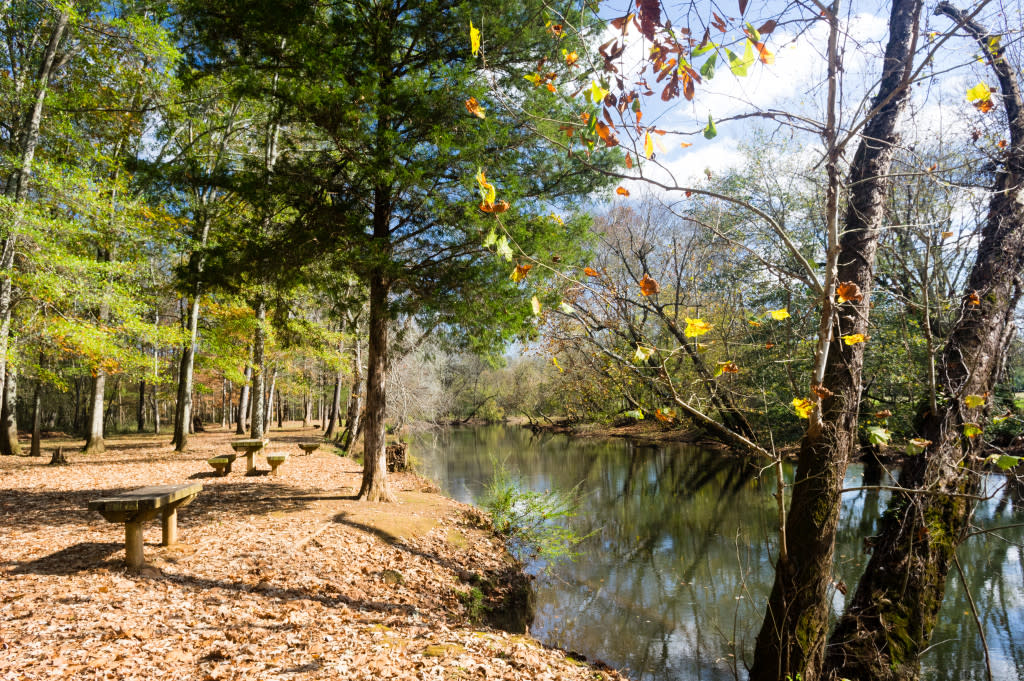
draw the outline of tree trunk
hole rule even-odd
[[[363,391],[361,346],[358,338],[354,341],[352,371],[352,380],[346,413],[345,429],[339,436],[341,450],[347,451],[355,443],[362,429],[361,417],[362,413],[362,397]]]
[[[34,154],[39,141],[43,110],[51,77],[59,62],[58,51],[66,32],[70,17],[70,10],[63,10],[57,17],[46,46],[36,76],[36,91],[30,108],[25,112],[18,130],[18,160],[5,188],[5,195],[14,201],[15,209],[11,221],[0,221],[0,382],[6,377],[8,347],[12,307],[12,282],[10,273],[13,265],[20,224],[20,211],[16,205],[24,202],[28,189],[28,180],[32,172]]]
[[[370,276],[369,313],[369,337],[365,424],[363,458],[363,477],[358,497],[364,501],[394,501],[388,485],[385,444],[386,379],[388,343],[388,325],[387,302],[388,288],[382,272],[375,272]]]
[[[333,397],[330,409],[329,421],[326,428],[325,434],[325,438],[330,438],[333,434],[337,424],[340,413],[340,401],[342,377],[342,372],[339,367],[334,385]]]
[[[83,454],[97,454],[105,451],[105,446],[103,434],[104,416],[104,397],[106,381],[106,373],[102,367],[97,367],[95,377],[93,381],[90,404],[91,406],[88,419],[86,435],[86,443]]]
[[[144,378],[139,381],[137,412],[137,432],[141,433],[144,432],[145,424],[145,409],[146,387],[146,382]]]
[[[34,391],[32,415],[32,432],[30,450],[30,456],[35,457],[41,456],[41,434],[42,412],[42,397],[43,385],[42,381],[37,380]]]
[[[238,435],[245,435],[247,428],[247,419],[249,411],[250,383],[253,374],[251,366],[247,365],[244,370],[245,379],[240,388],[240,392],[238,406],[236,416],[236,429],[235,433]]]
[[[270,431],[272,421],[273,423],[275,390],[277,370],[275,366],[271,371],[270,381],[266,391],[265,405],[264,409],[265,419],[265,430]]]
[[[159,434],[160,430],[160,405],[157,385],[154,383],[152,386],[152,391],[151,393],[152,397],[154,420],[154,433]]]
[[[303,395],[303,427],[308,428],[312,427],[313,421],[313,399],[311,393],[307,390]]]
[[[897,122],[907,102],[922,1],[918,0],[895,0],[892,6],[882,79],[850,169],[849,194],[839,252],[837,282],[856,284],[863,298],[848,301],[833,308],[831,300],[823,300],[823,315],[838,314],[838,328],[832,331],[822,384],[831,394],[820,391],[820,415],[814,413],[802,442],[790,508],[786,516],[785,545],[780,551],[766,614],[756,642],[750,681],[777,681],[787,678],[815,681],[821,676],[827,634],[833,555],[845,469],[857,443],[858,409],[861,399],[864,343],[845,344],[840,337],[867,333],[875,255],[889,182],[888,175],[895,146]]]
[[[1024,107],[1014,68],[1007,63],[1002,46],[991,52],[991,35],[965,13],[942,1],[935,10],[966,28],[984,52],[992,54],[1010,129],[1010,147],[997,176],[980,242],[958,318],[947,340],[938,374],[939,408],[923,405],[914,426],[918,436],[930,441],[925,453],[909,460],[899,477],[901,486],[913,491],[894,493],[875,539],[873,553],[851,601],[829,642],[828,670],[839,677],[891,680],[916,679],[920,672],[919,657],[928,646],[943,598],[947,575],[956,558],[956,548],[967,536],[982,477],[981,436],[969,436],[964,428],[982,423],[985,406],[968,406],[967,396],[985,397],[992,391],[1014,332],[1013,315],[1022,294],[1020,276],[1024,269]]]
[[[250,431],[250,437],[255,440],[264,438],[266,420],[265,383],[264,348],[266,333],[265,325],[266,321],[266,307],[265,302],[261,296],[254,305],[255,318],[257,323],[254,337],[253,352],[253,369],[251,399],[253,410]]]
[[[194,296],[188,310],[187,331],[188,337],[181,351],[181,357],[179,365],[177,395],[175,414],[174,432],[171,443],[177,451],[182,452],[186,451],[188,445],[189,425],[191,424],[194,363],[194,356],[197,337],[199,309],[199,296]]]
[[[18,437],[17,414],[17,379],[16,368],[8,363],[6,380],[3,385],[2,400],[2,408],[0,408],[0,455],[21,455],[21,449]]]

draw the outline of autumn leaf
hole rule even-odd
[[[559,310],[563,313],[567,315],[573,315],[575,312],[574,308],[566,302],[562,301],[559,306]]]
[[[630,196],[630,192],[624,188],[620,186],[616,188],[616,194],[624,197],[628,197]]]
[[[531,303],[532,311],[535,316],[540,316],[542,307],[540,302],[536,295],[531,298]]]
[[[908,441],[905,450],[908,455],[914,456],[923,453],[928,446],[932,444],[932,441],[922,438],[913,438]]]
[[[865,335],[857,333],[858,334],[851,334],[840,336],[846,345],[850,346],[866,342],[867,338]]]
[[[810,400],[805,398],[793,398],[791,403],[795,410],[797,415],[801,418],[809,418],[815,407],[814,403]]]
[[[770,65],[775,63],[775,57],[773,53],[768,50],[763,42],[755,42],[754,46],[758,52],[758,58],[763,64]]]
[[[823,399],[834,396],[834,393],[830,390],[822,385],[817,384],[811,386],[812,393],[814,393],[818,398]]]
[[[626,156],[625,157],[625,164],[627,168],[628,169],[632,169],[633,165],[633,161],[631,155],[627,152]]]
[[[483,204],[493,204],[496,197],[496,191],[494,186],[487,181],[484,171],[480,168],[476,176]]]
[[[777,321],[781,321],[786,319],[791,316],[787,309],[783,308],[783,309],[769,311],[770,316]]]
[[[836,293],[837,299],[840,304],[847,302],[860,302],[863,297],[858,285],[853,282],[842,282],[836,289]]]
[[[486,119],[486,113],[479,103],[474,97],[471,97],[465,101],[465,107],[469,113],[481,119]]]
[[[975,408],[983,406],[987,400],[984,396],[971,394],[966,396],[964,400],[965,405],[969,408]]]
[[[676,413],[674,410],[667,408],[659,408],[654,413],[656,419],[666,423],[672,423],[676,417]]]
[[[705,334],[710,331],[714,326],[698,318],[697,319],[685,318],[686,322],[686,326],[684,330],[684,336],[689,338],[698,337]]]
[[[876,446],[880,446],[887,445],[892,437],[892,432],[881,426],[871,426],[865,429],[867,433],[869,441]]]
[[[980,298],[977,291],[972,291],[968,296],[968,304],[975,306],[980,306]]]
[[[571,52],[567,52],[564,48],[562,51],[565,62],[567,66],[572,67],[577,63],[578,59],[578,55],[575,51]]]
[[[654,143],[649,131],[645,132],[644,141],[644,149],[645,157],[649,159],[651,158],[654,152]]]
[[[966,94],[967,100],[984,113],[992,108],[992,92],[985,82],[980,82],[967,90]],[[987,108],[982,108],[987,105]]]
[[[560,373],[564,373],[564,370],[559,363],[556,356],[552,356],[551,361],[552,359],[552,364],[558,369]]]
[[[749,325],[755,327],[760,327],[761,323],[758,321],[753,319],[749,319],[748,322]]]
[[[685,149],[686,148],[693,146],[692,143],[684,142],[680,142],[680,147]]]
[[[969,438],[973,438],[979,435],[984,431],[980,428],[977,424],[973,423],[964,423],[963,426],[963,434]]]
[[[732,361],[728,361],[724,362],[718,362],[714,377],[718,377],[724,373],[739,373],[739,367]]]
[[[501,214],[509,210],[510,204],[503,200],[492,203],[483,202],[479,207],[482,212],[493,214]]]
[[[654,352],[654,348],[643,346],[638,344],[633,358],[638,362],[646,362]]]
[[[660,287],[658,283],[646,273],[645,273],[639,284],[641,293],[644,297],[656,294],[660,291]]]
[[[873,418],[880,420],[884,420],[892,416],[892,412],[887,409],[885,410],[881,410],[873,414]]]
[[[471,49],[473,57],[478,56],[481,43],[481,35],[479,29],[474,27],[472,21],[470,21],[470,35]]]
[[[943,240],[951,237],[954,236],[954,232],[950,231],[945,231],[941,233],[941,237]]]
[[[584,272],[587,276],[594,277],[599,277],[600,273],[590,267],[585,267]]]
[[[525,279],[528,273],[533,266],[534,265],[529,264],[517,265],[510,275],[510,279],[517,283]]]
[[[592,84],[589,91],[589,97],[594,104],[601,104],[609,93],[609,90],[605,89],[596,80],[592,80]]]

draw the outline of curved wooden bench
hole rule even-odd
[[[152,519],[159,513],[162,517],[162,545],[169,546],[177,543],[177,509],[190,503],[203,488],[199,482],[181,485],[169,485],[145,487],[116,496],[89,501],[88,509],[97,511],[109,522],[125,523],[126,562],[129,568],[138,568],[144,564],[143,547],[142,524]]]

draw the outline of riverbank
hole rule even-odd
[[[543,647],[529,635],[504,632],[487,624],[503,614],[500,604],[514,595],[509,585],[520,572],[474,508],[437,495],[433,486],[411,473],[391,477],[397,504],[369,504],[355,501],[361,470],[357,463],[324,450],[303,457],[295,444],[318,434],[318,430],[271,431],[271,450],[290,453],[278,476],[245,476],[237,469],[226,477],[213,477],[207,458],[226,451],[233,434],[215,431],[194,436],[190,453],[173,454],[164,436],[119,437],[109,441],[107,453],[84,458],[68,445],[69,467],[48,467],[49,451],[40,459],[0,456],[0,543],[4,548],[0,571],[0,678],[63,678],[306,679],[450,678],[467,679],[621,679],[617,672],[576,662],[561,651]],[[145,529],[146,568],[134,573],[124,569],[124,528],[85,510],[90,499],[146,485],[187,482],[202,482],[204,492],[179,514],[179,546],[160,547],[160,522],[150,522]],[[60,443],[46,441],[44,451]]]

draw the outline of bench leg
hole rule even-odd
[[[129,521],[125,523],[126,551],[126,563],[129,568],[139,568],[144,564],[143,551],[143,542],[142,523],[137,521]]]
[[[254,453],[248,453],[246,456],[246,473],[251,474],[255,469],[255,457]]]
[[[177,515],[177,508],[173,507],[164,510],[162,514],[162,546],[172,546],[177,544],[177,525],[176,521]]]

